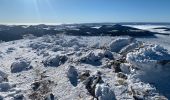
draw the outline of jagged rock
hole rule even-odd
[[[139,96],[134,96],[136,95],[133,96],[134,100],[144,100],[144,98]]]
[[[121,70],[120,66],[121,62],[117,61],[113,61],[112,64],[112,68],[115,73],[121,72]]]
[[[52,81],[48,80],[41,80],[37,82],[34,82],[32,85],[33,88],[32,89],[36,91],[32,91],[31,94],[30,93],[28,97],[32,100],[43,100],[47,97],[45,96],[51,92],[52,83],[53,85]]]
[[[31,84],[32,89],[35,91],[38,89],[41,84],[40,82],[33,82],[35,83]]]
[[[78,82],[78,75],[77,68],[76,70],[74,66],[69,66],[68,72],[67,73],[67,77],[68,77],[70,82],[73,86],[77,86]]]
[[[78,78],[81,80],[79,81],[83,81],[87,79],[90,75],[90,71],[88,70],[86,70],[86,71],[81,74],[80,74]]]
[[[19,60],[21,61],[13,62],[11,66],[11,71],[12,73],[16,73],[24,71],[31,69],[32,69],[32,65],[31,67],[30,62],[23,60]]]
[[[127,79],[128,77],[126,75],[121,72],[119,72],[118,74],[117,72],[117,77],[124,79]]]
[[[86,88],[90,94],[94,97],[95,97],[95,89],[97,84],[99,83],[103,83],[103,81],[100,74],[96,74],[98,75],[94,75],[87,78],[84,83],[86,87]],[[99,73],[100,73],[100,72],[99,71]]]

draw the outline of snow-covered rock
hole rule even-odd
[[[43,63],[45,66],[45,67],[49,66],[56,67],[60,66],[60,65],[65,63],[67,60],[68,59],[67,56],[63,55],[53,55],[55,56],[50,56],[46,58],[45,59],[43,62]]]
[[[128,38],[119,38],[114,40],[109,44],[110,51],[111,50],[113,52],[118,52],[122,49],[124,49],[122,48],[130,44],[133,40],[134,39]]]
[[[159,71],[160,69],[159,70],[160,66],[156,66],[159,64],[156,62],[163,60],[170,60],[170,55],[167,50],[162,47],[158,45],[148,45],[144,46],[145,47],[139,49],[139,50],[134,52],[128,53],[126,59],[128,62],[142,70],[153,70],[153,67],[155,72],[158,68]]]
[[[104,84],[97,84],[96,87],[95,91],[95,95],[98,99],[99,100],[117,100],[115,98],[115,94],[114,93],[112,89],[111,91],[111,89],[108,85]]]
[[[135,41],[130,44],[126,46],[122,49],[120,51],[121,54],[126,54],[133,51],[135,48],[139,48],[142,44],[142,42],[136,41]]]
[[[45,98],[50,100],[54,97],[60,100],[67,100],[71,99],[78,100],[82,99],[85,100],[93,99],[106,100],[115,100],[113,99],[121,100],[125,100],[129,99],[132,100],[136,98],[140,99],[149,100],[156,100],[154,98],[163,98],[159,95],[162,94],[170,98],[169,94],[170,90],[169,79],[170,74],[169,73],[170,69],[168,68],[169,64],[169,55],[168,51],[159,46],[137,41],[131,38],[107,37],[85,37],[61,36],[44,36],[39,38],[29,39],[25,39],[9,42],[1,43],[0,48],[0,87],[0,96],[5,100],[16,100],[24,97],[28,100],[38,98],[45,99]],[[11,52],[9,53],[6,52],[8,48]],[[13,49],[9,49],[9,48],[15,48]],[[107,67],[103,67],[106,65]],[[33,67],[31,70],[31,66]]]
[[[80,60],[82,63],[86,63],[91,64],[93,65],[100,64],[100,61],[103,56],[103,55],[100,51],[96,50],[97,51],[90,51],[81,57]]]
[[[32,69],[32,66],[31,66],[29,61],[23,60],[18,60],[20,61],[13,62],[11,65],[11,71],[12,73],[16,73],[28,70]]]

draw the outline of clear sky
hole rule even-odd
[[[0,23],[80,23],[99,22],[170,22],[170,0],[0,0]]]

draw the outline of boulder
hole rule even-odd
[[[31,63],[25,60],[18,60],[20,61],[13,62],[11,65],[11,73],[16,73],[29,70],[33,68],[32,67],[30,64]]]

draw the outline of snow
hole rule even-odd
[[[53,36],[47,36],[42,37],[26,38],[25,39],[8,42],[1,43],[0,48],[0,99],[2,98],[5,100],[16,100],[19,98],[30,100],[33,96],[35,100],[39,98],[43,99],[47,98],[48,99],[55,98],[61,100],[71,100],[69,99],[78,100],[82,99],[85,100],[93,99],[104,100],[134,100],[135,98],[147,100],[155,100],[155,98],[170,98],[168,94],[170,91],[168,90],[170,86],[169,81],[170,72],[169,66],[170,54],[166,47],[161,45],[148,43],[144,38],[135,40],[134,38],[126,37],[118,37],[98,36],[94,37],[72,36],[59,35]],[[120,64],[116,67],[120,67],[121,72],[113,72],[114,68],[115,61]],[[36,82],[40,84],[33,90],[33,86]],[[167,61],[166,65],[164,63]]]
[[[117,39],[113,41],[109,44],[109,46],[112,52],[118,52],[124,47],[128,45],[131,41],[130,39],[125,39],[127,38],[123,39],[125,38],[120,38],[118,39]]]
[[[32,67],[30,64],[30,62],[24,60],[20,60],[20,61],[13,62],[11,66],[11,73],[15,73],[20,72],[22,71],[31,69]]]
[[[104,84],[98,84],[96,85],[95,94],[98,99],[99,100],[116,100],[115,97],[114,93],[110,88],[110,87]]]

